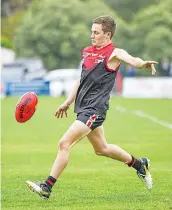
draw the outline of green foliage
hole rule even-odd
[[[1,16],[4,17],[9,17],[15,15],[15,14],[18,10],[23,11],[26,9],[31,0],[2,0],[1,3]]]
[[[7,37],[3,36],[1,36],[1,47],[9,48],[12,49],[13,47],[12,43]]]
[[[132,54],[135,56],[139,56],[145,59],[155,59],[160,60],[162,56],[172,57],[171,44],[172,46],[172,21],[171,17],[172,15],[172,11],[171,0],[166,0],[162,1],[158,0],[146,0],[142,1],[128,0],[115,0],[117,1],[110,0],[105,1],[116,11],[118,15],[124,19],[128,23],[123,41],[124,48],[128,50]]]
[[[77,67],[80,61],[81,49],[86,46],[90,44],[90,31],[91,23],[92,19],[99,15],[108,14],[116,16],[103,2],[97,1],[99,0],[82,2],[78,0],[58,0],[58,5],[56,0],[44,0],[40,2],[34,1],[30,9],[25,16],[23,20],[21,25],[18,30],[15,42],[15,48],[18,55],[26,56],[30,56],[39,55],[43,60],[48,69],[60,68],[73,67]],[[117,33],[119,37],[122,37],[123,26],[124,24],[121,19],[117,17],[117,21],[119,24],[119,29]]]
[[[8,39],[13,40],[15,36],[16,29],[20,23],[21,20],[23,16],[23,11],[15,11],[17,12],[13,15],[9,17],[2,18],[1,27],[2,27],[1,30],[2,35],[7,37]]]
[[[155,59],[159,59],[163,56],[165,56],[172,57],[171,44],[172,46],[172,21],[171,17],[172,11],[172,7],[169,6],[170,0],[165,0],[167,1],[164,1],[160,4],[155,6],[155,5],[143,10],[139,13],[136,16],[134,20],[134,36],[132,42],[135,47],[135,54],[139,55],[140,56],[144,56],[145,59],[153,57]]]
[[[117,13],[120,17],[128,22],[131,22],[135,15],[137,13],[143,9],[149,7],[149,5],[153,4],[157,4],[161,1],[159,0],[144,0],[140,1],[132,0],[104,0],[104,2],[110,6],[113,10],[117,12]]]
[[[79,62],[82,48],[90,44],[90,31],[92,19],[99,15],[108,14],[112,15],[115,19],[117,23],[117,31],[113,41],[116,46],[125,49],[134,56],[138,56],[144,59],[153,59],[161,60],[162,56],[172,57],[171,45],[172,43],[172,18],[171,20],[172,13],[171,0],[146,0],[142,1],[128,0],[109,0],[105,1],[93,0],[95,1],[87,0],[57,0],[43,0],[41,1],[33,1],[30,8],[26,13],[21,23],[22,14],[17,14],[7,19],[2,19],[2,34],[12,40],[14,36],[16,37],[15,42],[15,49],[18,56],[40,56],[48,69],[77,67]],[[17,34],[15,34],[16,28],[18,26]]]
[[[172,46],[172,32],[169,28],[161,26],[154,28],[154,31],[151,31],[148,35],[145,40],[145,46],[146,50],[145,51],[146,55],[145,57],[151,58],[153,54],[157,60],[159,60],[163,57],[172,57],[172,52],[169,46]]]

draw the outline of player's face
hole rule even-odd
[[[110,33],[104,33],[104,31],[102,29],[102,25],[100,24],[93,23],[91,31],[91,35],[92,45],[99,48],[103,46],[110,41]]]

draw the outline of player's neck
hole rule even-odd
[[[111,39],[110,41],[102,43],[101,45],[97,46],[94,47],[99,50],[100,50],[100,49],[105,47],[110,44],[112,44],[112,43]]]

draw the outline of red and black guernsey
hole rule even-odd
[[[100,49],[98,49],[92,46],[87,47],[83,49],[82,54],[83,61],[82,68],[81,78],[79,87],[77,93],[75,103],[75,112],[79,114],[85,112],[92,113],[100,115],[105,118],[106,116],[106,111],[107,111],[109,107],[109,103],[110,93],[114,85],[117,72],[119,67],[117,69],[113,70],[108,68],[107,63],[109,58],[115,47],[113,44],[110,44]]]

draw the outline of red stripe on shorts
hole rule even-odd
[[[89,127],[93,126],[92,125],[95,121],[98,116],[99,115],[95,115],[95,114],[91,116],[90,117],[87,122],[86,125]]]

